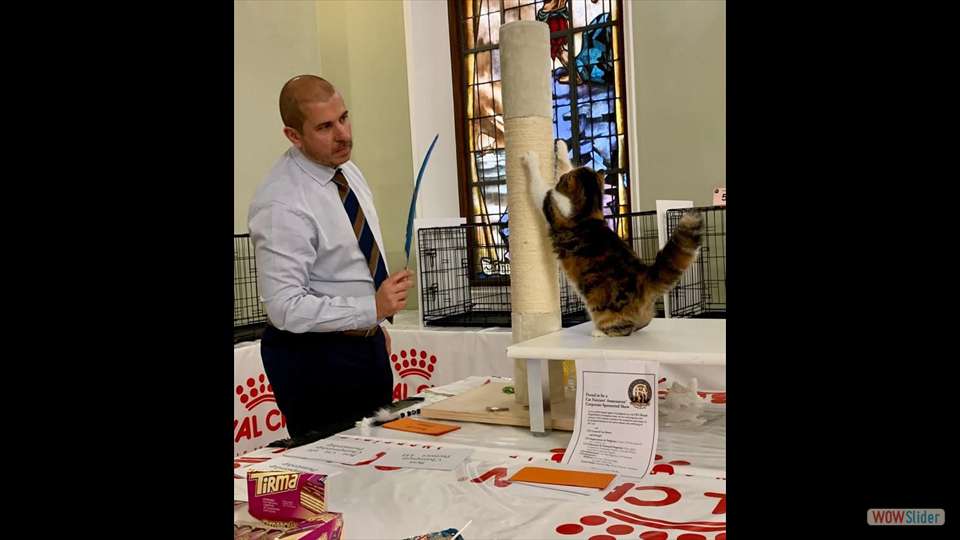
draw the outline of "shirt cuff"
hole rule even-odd
[[[378,324],[376,306],[375,295],[359,297],[357,316],[357,329],[366,329]]]

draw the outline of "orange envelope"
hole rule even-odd
[[[605,489],[614,478],[615,474],[536,467],[524,467],[512,476],[509,480],[518,482],[541,483],[601,489]]]
[[[419,420],[408,417],[383,424],[381,427],[403,431],[432,435],[441,435],[461,428],[460,426],[444,424]]]

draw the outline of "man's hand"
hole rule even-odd
[[[406,304],[407,291],[412,285],[412,272],[405,269],[390,276],[382,282],[380,287],[376,294],[376,301],[377,319],[379,320],[393,315],[404,308]]]

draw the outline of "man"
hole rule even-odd
[[[301,75],[286,82],[280,94],[279,105],[284,134],[293,145],[274,166],[255,195],[249,210],[249,227],[255,250],[261,294],[269,321],[261,342],[261,356],[278,404],[293,439],[325,437],[353,426],[354,422],[391,402],[393,378],[389,362],[389,336],[379,324],[405,307],[407,291],[413,283],[408,269],[388,276],[379,224],[370,189],[358,167],[351,161],[352,135],[348,111],[341,95],[329,82],[317,76]]]

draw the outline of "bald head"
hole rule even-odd
[[[335,87],[323,78],[311,75],[300,75],[289,80],[283,87],[280,94],[279,103],[280,113],[284,125],[298,131],[302,130],[305,117],[303,108],[304,104],[312,102],[326,102],[337,92]]]

